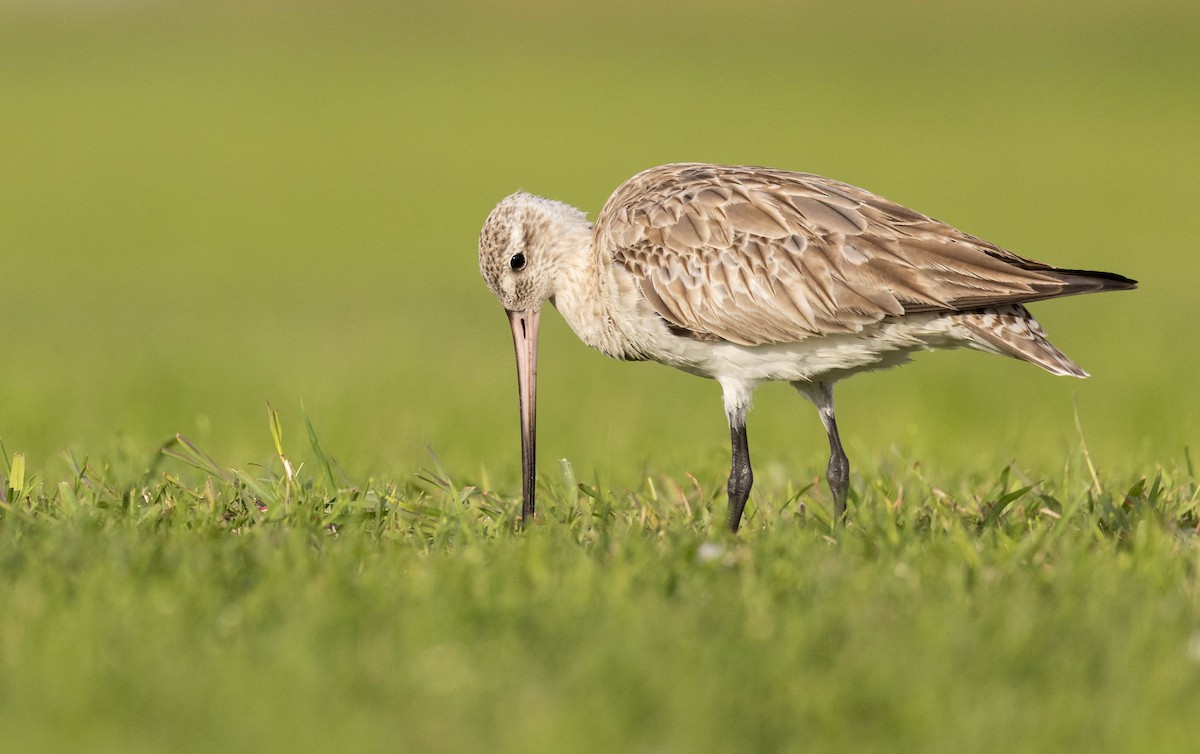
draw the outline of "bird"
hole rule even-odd
[[[1024,304],[1069,295],[1136,288],[1137,281],[1114,273],[1060,268],[1024,257],[856,186],[814,174],[754,166],[678,163],[648,168],[617,187],[592,223],[574,206],[520,191],[503,199],[489,214],[480,233],[478,258],[481,275],[508,314],[516,354],[522,455],[522,526],[535,515],[537,338],[541,309],[549,301],[583,343],[615,359],[657,362],[719,382],[730,431],[731,451],[726,526],[736,534],[754,481],[745,420],[755,388],[767,381],[786,381],[816,406],[831,448],[826,473],[836,525],[846,523],[850,470],[834,412],[833,385],[857,373],[899,366],[918,351],[965,347],[1027,361],[1055,375],[1086,377],[1087,373],[1054,345]]]

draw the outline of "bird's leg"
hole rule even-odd
[[[745,409],[729,414],[729,421],[731,433],[732,457],[731,470],[727,486],[728,496],[728,513],[727,524],[730,531],[736,533],[739,527],[745,505],[753,483],[753,474],[751,466],[745,422]]]
[[[823,425],[827,432],[830,448],[830,455],[826,477],[834,502],[834,526],[844,524],[847,518],[846,505],[849,483],[849,461],[842,446],[835,416],[831,383],[793,383],[798,390],[816,405]]]
[[[846,506],[849,483],[849,461],[842,447],[835,419],[831,407],[828,413],[828,421],[824,420],[826,415],[822,410],[822,419],[827,429],[830,446],[830,458],[827,468],[827,481],[834,499],[834,513],[835,525],[843,525],[847,519]]]

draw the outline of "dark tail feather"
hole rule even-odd
[[[1056,268],[1043,273],[1055,278],[1063,284],[1061,292],[1055,295],[1061,296],[1117,290],[1128,290],[1137,288],[1137,281],[1131,279],[1118,274],[1099,271],[1060,269]]]

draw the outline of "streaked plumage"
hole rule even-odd
[[[831,440],[830,482],[839,519],[843,512],[848,470],[833,414],[832,383],[854,373],[902,364],[914,350],[965,346],[1026,360],[1055,374],[1085,377],[1086,373],[1050,343],[1023,303],[1061,296],[1135,287],[1135,282],[1116,274],[1058,268],[1025,258],[859,188],[819,176],[765,168],[678,163],[646,170],[617,188],[591,227],[577,209],[519,192],[502,201],[487,219],[480,240],[480,268],[486,281],[511,314],[520,363],[519,323],[533,323],[543,301],[550,300],[585,343],[623,359],[650,359],[717,380],[722,385],[734,446],[734,467],[730,480],[730,527],[736,531],[752,480],[743,420],[754,388],[763,381],[786,380],[817,405]],[[532,513],[532,439],[527,443],[525,516]],[[523,402],[534,398],[530,363],[530,387],[522,389]],[[527,434],[532,437],[532,410],[529,406]]]

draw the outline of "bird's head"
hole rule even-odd
[[[553,295],[561,243],[580,227],[590,229],[582,213],[562,203],[520,192],[508,196],[495,207],[484,224],[479,239],[479,268],[486,283],[507,311],[534,311]]]
[[[534,510],[537,334],[541,306],[554,295],[562,257],[570,245],[590,236],[590,226],[581,212],[565,204],[523,193],[516,193],[502,200],[488,217],[481,232],[479,243],[479,267],[485,282],[507,311],[516,352],[522,435],[523,522],[532,516]]]

